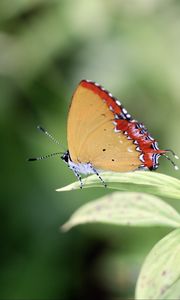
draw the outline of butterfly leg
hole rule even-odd
[[[73,172],[78,179],[80,183],[80,189],[82,189],[83,185],[81,175],[77,172],[75,168],[71,168]]]
[[[105,187],[107,187],[107,185],[102,178],[96,169],[91,165],[91,169],[93,170],[94,174],[96,174],[97,175],[104,186]]]

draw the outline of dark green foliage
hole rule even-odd
[[[104,189],[89,189],[68,193],[55,193],[55,189],[75,181],[73,175],[58,157],[44,161],[28,163],[26,158],[61,151],[57,145],[53,145],[46,137],[36,131],[36,125],[41,124],[66,146],[66,119],[72,92],[79,81],[84,78],[95,80],[103,85],[119,98],[134,118],[145,123],[152,135],[159,140],[160,148],[171,148],[180,155],[179,125],[180,97],[179,85],[180,21],[179,15],[180,5],[178,1],[110,1],[96,0],[90,1],[42,0],[29,1],[25,0],[0,0],[0,116],[1,156],[1,244],[0,299],[7,299],[93,299],[111,299],[115,297],[126,299],[132,297],[136,280],[143,260],[154,244],[170,230],[160,228],[123,228],[104,225],[88,226],[75,229],[67,234],[60,233],[59,228],[77,208],[89,201],[109,193]],[[161,159],[160,172],[175,177],[179,177],[167,160]],[[179,212],[179,205],[177,200],[175,206]]]

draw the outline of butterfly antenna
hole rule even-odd
[[[62,152],[58,152],[54,153],[42,156],[34,158],[29,158],[28,161],[34,161],[46,159],[51,158],[57,155],[62,154]]]
[[[164,151],[169,152],[177,159],[179,159],[179,158],[175,153],[174,151],[170,149],[167,149]]]
[[[37,128],[39,130],[50,138],[53,142],[57,144],[62,148],[63,148],[64,152],[65,150],[65,148],[51,135],[47,130],[42,127],[43,126],[38,125]]]
[[[163,154],[164,157],[171,162],[172,165],[174,166],[175,170],[179,170],[179,168],[170,157],[165,154]],[[171,151],[170,150],[170,152],[171,152]],[[174,156],[175,156],[175,155],[174,154]]]

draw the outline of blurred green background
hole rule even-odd
[[[0,114],[1,148],[1,218],[0,299],[126,299],[133,297],[135,283],[143,260],[154,244],[170,230],[168,229],[152,228],[140,229],[126,228],[104,225],[88,225],[78,227],[67,233],[62,233],[59,229],[75,209],[86,202],[105,194],[110,191],[102,189],[83,190],[66,193],[56,193],[55,189],[74,181],[74,175],[58,157],[41,162],[27,163],[26,158],[58,151],[59,148],[36,130],[38,123],[44,126],[66,146],[66,124],[68,108],[73,91],[81,79],[91,79],[101,84],[122,100],[123,104],[136,119],[145,123],[153,137],[157,138],[161,148],[171,148],[180,155],[179,125],[180,99],[180,5],[180,1],[148,0],[74,0],[0,0]],[[161,159],[161,165],[158,171],[176,177],[180,177],[167,160]],[[176,202],[171,203],[177,207]]]

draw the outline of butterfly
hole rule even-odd
[[[141,169],[146,170],[153,170],[157,169],[159,165],[158,160],[160,156],[164,156],[174,165],[175,169],[179,169],[167,154],[169,151],[178,159],[177,155],[170,149],[160,150],[157,142],[149,133],[144,124],[137,121],[128,113],[119,100],[97,83],[89,80],[82,80],[77,87],[73,95],[68,114],[67,129],[68,150],[64,152],[61,158],[74,173],[79,180],[81,189],[83,185],[80,174],[96,174],[106,188],[106,184],[100,174],[102,171],[123,172],[128,172]],[[28,159],[31,161],[45,158],[59,154],[60,152],[36,158]],[[38,128],[47,135],[54,141],[58,143],[45,129],[40,126]]]

